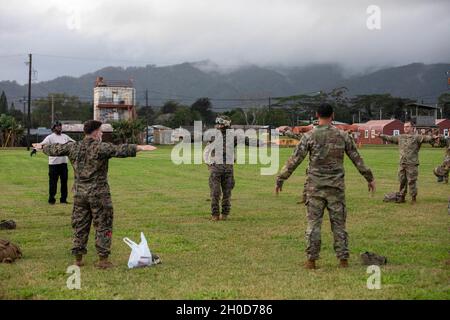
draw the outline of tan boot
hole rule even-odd
[[[84,262],[82,261],[83,257],[82,255],[76,255],[75,258],[75,262],[74,264],[78,266],[79,267],[80,267],[84,266]]]
[[[114,267],[114,265],[109,261],[107,256],[105,257],[99,256],[99,260],[95,265],[97,268],[102,269],[109,269]]]
[[[227,220],[228,216],[227,214],[221,214],[220,216],[220,220],[224,221]]]
[[[411,204],[416,204],[416,196],[413,196],[412,199]]]
[[[211,218],[212,221],[219,221],[220,218],[219,215],[212,215]]]
[[[342,268],[348,268],[349,264],[348,266],[348,260],[346,259],[340,259],[339,263],[339,267]]]
[[[305,263],[305,268],[308,269],[316,269],[316,267],[315,260],[307,260]]]

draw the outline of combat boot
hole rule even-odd
[[[75,265],[79,267],[80,267],[84,266],[84,262],[82,261],[83,257],[82,255],[76,255],[75,258]]]
[[[316,269],[316,265],[315,260],[310,260],[308,259],[305,263],[305,268],[308,269]]]
[[[411,204],[415,204],[416,202],[416,196],[413,196],[412,199]]]
[[[95,265],[97,268],[102,269],[109,269],[114,267],[114,265],[109,261],[107,255],[106,257],[100,256],[99,255],[99,260]]]
[[[348,268],[349,264],[348,266],[348,259],[340,259],[339,263],[339,267],[342,268]]]
[[[221,214],[219,219],[223,221],[227,220],[228,216],[228,214]]]
[[[220,218],[219,215],[212,215],[211,218],[212,221],[219,221]]]
[[[395,202],[398,203],[405,203],[405,196],[403,195],[399,195]]]

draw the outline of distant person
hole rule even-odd
[[[396,202],[405,202],[405,199],[409,185],[409,190],[413,205],[416,201],[417,195],[418,194],[417,187],[419,156],[418,154],[422,143],[434,143],[436,136],[413,134],[414,129],[411,122],[406,122],[404,125],[404,134],[396,136],[392,136],[376,133],[382,140],[397,144],[399,145],[400,160],[398,173],[398,177],[400,185],[399,191],[400,195],[400,199]]]
[[[68,158],[65,156],[49,156],[49,194],[48,203],[52,205],[56,204],[56,199],[57,187],[58,179],[60,179],[60,203],[67,204],[68,188],[67,184],[68,182],[68,166],[67,168]],[[55,144],[64,144],[68,142],[74,142],[74,140],[67,135],[62,133],[62,125],[58,120],[52,126],[52,134],[48,135],[41,143],[46,145]]]
[[[113,217],[113,208],[107,176],[109,159],[113,157],[123,158],[136,156],[136,152],[156,150],[154,146],[129,144],[116,145],[102,142],[101,121],[90,120],[84,123],[85,138],[81,141],[62,144],[32,144],[38,150],[43,149],[44,153],[51,156],[68,156],[74,169],[74,202],[72,216],[72,225],[74,232],[72,254],[76,256],[75,265],[84,266],[82,259],[87,252],[87,244],[92,221],[96,232],[95,239],[97,252],[99,257],[96,267],[103,269],[114,267],[108,258],[111,252]]]
[[[345,228],[347,215],[345,199],[344,168],[344,153],[348,156],[367,181],[369,191],[375,192],[375,182],[372,172],[364,163],[356,148],[354,141],[347,132],[342,131],[332,125],[334,115],[333,108],[330,104],[324,103],[318,107],[316,115],[319,119],[318,126],[303,135],[293,154],[288,160],[277,177],[275,189],[276,194],[282,191],[283,182],[288,179],[309,153],[309,165],[307,171],[307,197],[306,202],[308,226],[305,234],[307,242],[306,253],[308,258],[304,266],[308,269],[315,269],[321,248],[321,228],[325,207],[329,213],[332,231],[334,236],[334,248],[341,268],[348,267],[349,252],[348,245],[348,235]]]
[[[231,119],[225,115],[219,115],[215,121],[215,128],[220,131],[222,137],[221,141],[212,140],[208,144],[205,148],[204,154],[204,158],[210,172],[209,181],[211,204],[211,221],[227,220],[230,214],[231,208],[231,194],[235,185],[234,172],[234,151],[238,144],[237,136],[234,136],[232,143],[227,144],[227,130],[231,129]],[[243,143],[248,146],[251,145],[250,139],[246,136]],[[256,138],[253,145],[259,146],[263,143]],[[223,155],[221,160],[218,152],[216,156],[216,147]]]
[[[445,147],[446,148],[446,152],[445,154],[443,163],[439,166],[435,168],[433,172],[437,176],[438,180],[438,182],[443,182],[447,184],[448,183],[450,164],[450,137],[446,137],[441,135],[440,137],[439,135],[437,140],[439,144],[439,146]]]

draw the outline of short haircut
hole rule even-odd
[[[317,110],[317,113],[320,118],[330,118],[332,115],[334,111],[333,112],[333,107],[328,103],[323,103],[321,104],[320,104]]]
[[[84,133],[86,134],[90,134],[101,127],[102,123],[102,122],[95,120],[89,120],[84,123]]]

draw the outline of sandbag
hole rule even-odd
[[[405,202],[404,198],[401,194],[400,192],[391,192],[386,194],[385,193],[383,201],[386,202],[393,202],[398,203]]]
[[[18,259],[22,257],[22,253],[19,247],[9,241],[4,239],[0,239],[0,263],[11,263]]]
[[[361,260],[364,265],[383,265],[387,264],[387,258],[384,256],[379,255],[375,253],[369,252],[366,251],[366,252],[360,254],[360,256]]]
[[[0,230],[5,229],[5,230],[9,230],[16,229],[16,224],[14,220],[1,220],[0,223]]]

